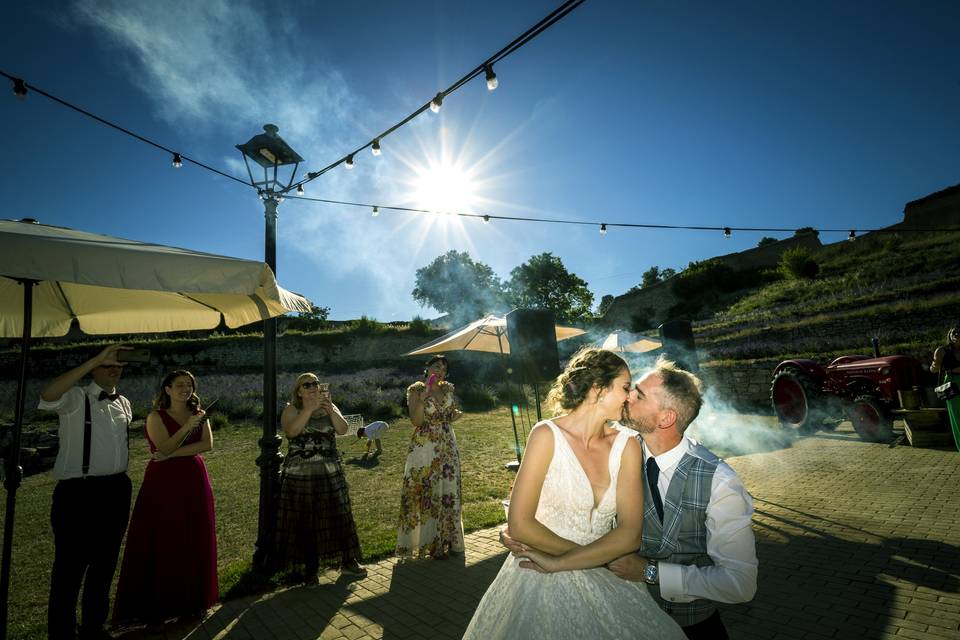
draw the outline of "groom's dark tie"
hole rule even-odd
[[[647,480],[659,520],[663,523],[663,505],[658,486],[659,468],[654,457],[650,455],[646,462],[646,474]]]

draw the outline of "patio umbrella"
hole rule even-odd
[[[21,337],[21,357],[16,402],[15,424],[5,483],[7,491],[0,590],[0,637],[5,637],[15,499],[20,482],[19,451],[23,415],[26,371],[31,337],[65,336],[75,319],[88,335],[146,333],[217,328],[221,320],[232,328],[295,311],[310,311],[310,301],[279,286],[270,268],[263,263],[118,238],[26,221],[4,220],[0,222],[0,337]]]
[[[410,356],[461,350],[468,350],[504,354],[510,354],[510,348],[507,336],[507,324],[504,316],[488,315],[484,317],[421,346],[405,355]],[[557,325],[556,330],[556,340],[560,341],[587,333],[582,329]]]
[[[635,353],[645,353],[662,347],[662,341],[658,338],[622,331],[614,331],[608,335],[597,344],[599,348],[622,353],[626,352]]]

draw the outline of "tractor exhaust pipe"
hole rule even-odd
[[[871,342],[873,349],[873,354],[875,358],[881,357],[879,342],[879,337],[875,336],[871,338]]]

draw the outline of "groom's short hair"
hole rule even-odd
[[[660,356],[656,362],[654,372],[661,379],[662,391],[661,396],[663,408],[673,409],[677,415],[676,428],[682,434],[698,415],[702,405],[703,384],[697,376],[678,367],[676,363]]]

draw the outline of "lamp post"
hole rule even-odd
[[[275,533],[280,465],[283,457],[280,451],[281,439],[277,432],[276,341],[276,318],[264,319],[263,334],[264,347],[263,412],[263,432],[260,441],[260,456],[255,460],[260,469],[260,495],[257,538],[253,561],[254,567],[267,573],[272,567],[272,549]],[[252,185],[257,188],[265,207],[265,261],[276,275],[276,234],[277,208],[283,196],[291,187],[299,164],[303,160],[278,134],[278,127],[272,124],[265,124],[263,133],[236,147],[242,153]],[[278,168],[293,164],[294,168],[286,185],[278,180]],[[249,163],[250,159],[263,169],[263,181],[255,180]]]

